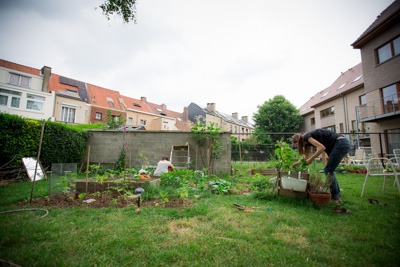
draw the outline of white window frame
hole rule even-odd
[[[6,97],[7,99],[6,105],[1,105],[4,106],[5,106],[9,108],[20,108],[22,93],[20,92],[15,91],[6,89],[0,89],[0,96]],[[17,106],[13,106],[13,101],[16,101],[14,100],[18,100],[18,104]]]
[[[103,113],[97,112],[95,114],[95,119],[98,120],[102,120],[102,114]]]
[[[65,122],[71,123],[75,123],[76,113],[76,106],[68,105],[62,105],[61,108],[60,121]]]
[[[17,73],[9,72],[8,79],[8,84],[15,85],[13,86],[18,86],[27,88],[31,88],[31,84],[32,78],[28,76],[22,75]],[[13,78],[14,76],[14,80]]]
[[[39,111],[43,111],[45,99],[47,98],[33,94],[28,93],[27,96],[26,110]],[[37,109],[33,108],[36,107],[37,107]],[[30,108],[30,104],[32,105]]]

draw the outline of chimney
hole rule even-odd
[[[167,109],[167,108],[166,104],[162,104],[162,109]]]
[[[242,116],[242,119],[240,119],[246,123],[248,123],[248,116]]]
[[[234,112],[233,114],[232,112],[232,116],[234,119],[238,119],[238,112]]]
[[[188,107],[184,107],[183,112],[183,116],[185,121],[189,121],[188,112]]]
[[[146,97],[143,97],[142,95],[141,100],[142,103],[147,103]]]
[[[41,73],[43,76],[43,80],[42,91],[45,92],[49,92],[49,81],[51,74],[51,68],[46,66],[45,66],[41,69]]]
[[[215,111],[216,109],[216,104],[214,103],[207,103],[207,108],[212,111]]]

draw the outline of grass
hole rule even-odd
[[[357,174],[337,174],[343,193],[344,207],[352,210],[352,214],[337,214],[332,211],[332,205],[325,207],[316,207],[308,200],[293,199],[272,194],[257,194],[263,198],[257,198],[253,195],[212,195],[194,200],[195,204],[183,209],[158,208],[143,207],[141,213],[134,213],[135,207],[125,208],[110,208],[92,209],[83,207],[62,209],[48,208],[49,214],[42,218],[43,211],[31,211],[0,214],[0,259],[24,266],[292,266],[397,266],[400,262],[400,195],[393,186],[393,179],[388,179],[386,193],[382,194],[382,180],[375,177],[370,178],[363,198],[359,197],[365,175]],[[25,182],[0,187],[0,211],[21,209],[13,203],[30,198],[31,183]],[[47,181],[39,181],[35,187],[35,196],[43,196],[47,194],[48,186]],[[258,207],[257,212],[245,213],[234,208],[233,203],[239,203],[248,207]],[[388,205],[370,204],[367,198],[373,198]]]

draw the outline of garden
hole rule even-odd
[[[0,260],[3,265],[22,266],[225,266],[397,266],[400,261],[400,237],[398,233],[400,225],[400,194],[393,185],[393,177],[387,179],[385,192],[382,192],[383,179],[375,177],[370,178],[363,197],[359,197],[366,174],[349,172],[350,166],[341,166],[336,174],[342,191],[343,204],[339,208],[332,202],[322,205],[315,204],[304,194],[284,194],[281,179],[291,171],[293,179],[300,174],[307,177],[307,190],[326,191],[327,182],[321,174],[322,162],[306,166],[302,164],[296,169],[290,170],[290,163],[298,157],[285,142],[277,142],[275,152],[276,158],[267,162],[233,163],[231,173],[215,175],[205,170],[176,169],[153,180],[151,170],[138,170],[134,168],[104,169],[97,165],[90,165],[87,173],[78,173],[59,178],[55,186],[49,178],[36,181],[3,182],[0,186]],[[88,191],[88,179],[97,186]],[[78,191],[78,181],[84,186]]]

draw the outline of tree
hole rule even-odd
[[[124,22],[128,23],[133,20],[135,23],[136,21],[136,0],[107,0],[102,4],[100,6],[101,10],[102,8],[103,13],[107,18],[109,21],[111,15],[115,14],[122,17],[124,21]]]
[[[255,132],[258,133],[258,138],[261,142],[266,143],[274,143],[278,140],[282,138],[282,136],[271,135],[273,136],[266,135],[263,133],[291,133],[299,131],[299,126],[303,119],[298,110],[295,106],[288,101],[283,95],[278,95],[271,99],[265,102],[260,106],[258,106],[258,111],[255,113],[253,118],[255,122]]]

